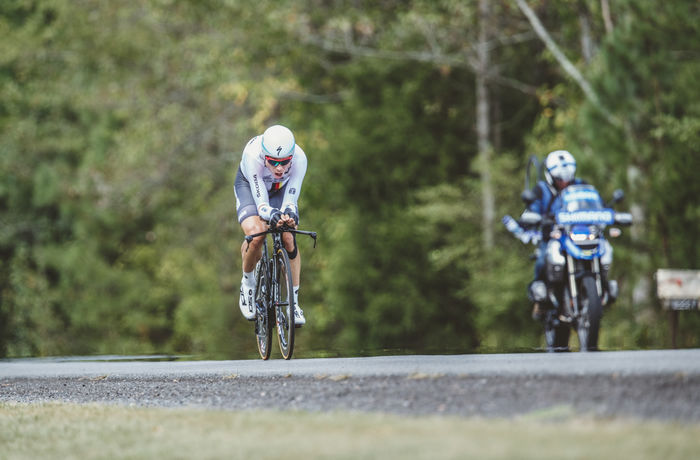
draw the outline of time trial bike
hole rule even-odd
[[[282,233],[289,233],[307,235],[313,239],[315,249],[317,236],[316,232],[298,230],[285,226],[270,228],[262,232],[247,236],[244,238],[249,244],[255,237],[264,236],[262,255],[255,268],[256,287],[253,296],[256,313],[254,326],[258,351],[263,360],[269,360],[273,329],[276,325],[279,346],[282,355],[285,360],[291,359],[294,349],[295,331],[294,308],[295,309],[292,275],[289,256],[282,242]],[[272,249],[268,249],[267,238],[268,234],[272,235]]]

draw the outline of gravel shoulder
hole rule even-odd
[[[233,374],[173,377],[123,376],[61,377],[18,377],[0,378],[0,401],[30,403],[51,401],[163,407],[193,407],[226,410],[292,410],[316,412],[339,411],[376,412],[406,415],[450,415],[462,417],[508,418],[521,416],[546,419],[576,415],[590,415],[598,417],[618,417],[670,421],[700,422],[700,375],[679,373],[671,375],[623,375],[614,374],[563,376],[559,375],[487,376],[414,374],[406,376],[359,376],[339,375],[250,377]]]
[[[538,353],[486,355],[412,356],[384,356],[360,358],[334,358],[279,360],[193,361],[157,361],[114,358],[50,358],[0,361],[0,402],[38,403],[47,401],[159,407],[192,407],[233,411],[266,409],[317,412],[354,412],[411,415],[451,415],[461,417],[511,418],[519,417],[552,418],[585,415],[671,421],[700,422],[700,349],[694,350],[655,350],[554,354]]]

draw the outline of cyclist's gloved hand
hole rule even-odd
[[[273,208],[270,214],[270,218],[268,222],[271,228],[276,228],[279,221],[281,220],[282,214],[279,209],[275,208]]]
[[[291,208],[287,207],[284,212],[287,216],[294,220],[295,225],[298,225],[299,219],[298,215],[294,212]]]

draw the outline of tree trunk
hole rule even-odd
[[[535,13],[530,7],[525,0],[516,0],[517,5],[530,22],[535,32],[541,39],[565,72],[578,84],[586,97],[593,105],[613,126],[622,127],[621,121],[610,111],[602,104],[597,94],[573,63],[566,57],[556,44]]]
[[[580,27],[580,38],[582,55],[587,66],[592,61],[594,54],[594,47],[591,29],[590,18],[588,12],[582,7],[578,14]]]
[[[609,0],[601,0],[601,5],[602,15],[604,20],[605,28],[607,34],[611,34],[613,31],[613,23],[611,17],[610,11]]]
[[[479,28],[478,51],[478,66],[476,73],[476,96],[477,100],[476,117],[476,125],[480,175],[481,175],[482,203],[483,210],[482,219],[483,242],[486,249],[490,249],[494,247],[493,225],[495,210],[495,203],[491,175],[491,162],[492,148],[490,140],[489,97],[487,83],[487,74],[489,67],[489,60],[490,54],[488,40],[490,8],[489,0],[479,0]]]

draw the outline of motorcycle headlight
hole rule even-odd
[[[599,234],[599,230],[598,226],[594,225],[588,226],[578,226],[573,228],[569,233],[569,238],[576,243],[582,243],[588,241],[592,241],[597,239]]]
[[[576,243],[584,242],[584,241],[588,240],[588,234],[582,233],[577,233],[571,232],[569,235],[570,239]]]

